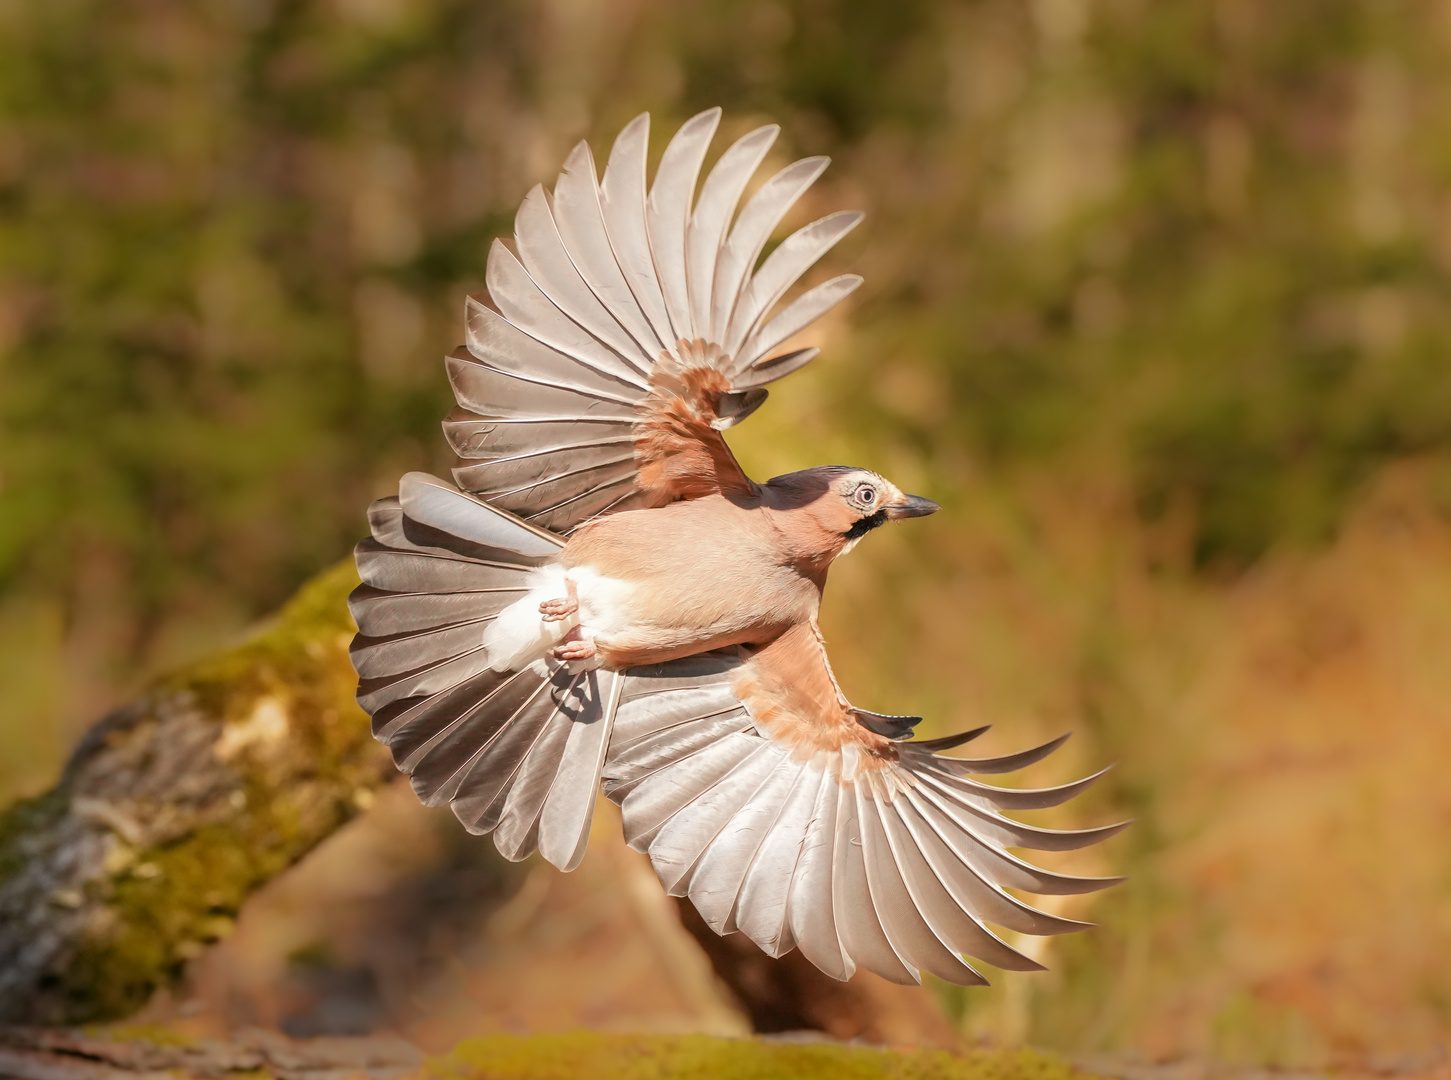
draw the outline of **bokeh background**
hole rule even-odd
[[[45,789],[80,730],[159,671],[233,641],[360,537],[363,508],[408,469],[450,466],[437,422],[451,402],[439,358],[459,340],[463,296],[481,289],[487,243],[581,137],[602,157],[616,130],[645,108],[655,116],[654,155],[680,119],[720,103],[727,137],[773,119],[784,126],[773,162],[825,151],[835,160],[794,221],[846,206],[869,214],[821,272],[861,271],[866,286],[811,337],[826,348],[731,440],[757,477],[831,460],[870,466],[945,505],[934,519],[878,533],[835,572],[824,625],[847,690],[866,707],[925,714],[929,734],[993,721],[992,750],[1074,730],[1069,749],[1025,778],[1046,783],[1117,761],[1117,770],[1057,824],[1134,816],[1135,828],[1078,866],[1130,875],[1123,887],[1064,906],[1103,928],[1043,948],[1048,975],[1000,976],[992,990],[937,991],[965,1038],[1104,1054],[1294,1066],[1421,1067],[1439,1061],[1451,1021],[1451,7],[1445,0],[1177,0],[214,0],[0,0],[0,800]],[[267,902],[305,912],[310,886],[429,859],[460,869],[446,890],[359,887],[400,924],[468,922],[470,888],[504,871],[418,820],[329,856]],[[348,959],[337,913],[294,918],[290,985],[388,978],[378,951]],[[312,1015],[302,1033],[387,1024],[388,1001],[371,1014]],[[444,983],[424,1010],[468,1010]],[[528,905],[533,871],[496,940]]]

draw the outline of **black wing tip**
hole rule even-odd
[[[965,732],[939,738],[923,740],[912,740],[906,745],[933,753],[943,750],[952,749],[974,740],[990,730],[991,725],[984,725]]]
[[[874,733],[894,741],[904,741],[909,740],[916,726],[923,718],[919,716],[884,714],[853,707],[851,711],[861,725]]]

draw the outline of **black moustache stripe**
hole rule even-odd
[[[844,535],[847,540],[857,539],[873,529],[886,523],[887,519],[886,509],[881,509],[874,513],[857,520]]]

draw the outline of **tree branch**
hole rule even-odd
[[[356,681],[346,651],[353,631],[344,601],[357,579],[350,560],[310,582],[263,632],[235,649],[210,657],[158,681],[137,701],[111,714],[86,733],[54,791],[11,807],[0,819],[0,1010],[0,1020],[56,1024],[120,1016],[135,1010],[208,942],[224,936],[251,891],[284,870],[355,814],[393,770],[354,700]]]

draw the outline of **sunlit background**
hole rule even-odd
[[[991,751],[1074,730],[1069,748],[1026,778],[1051,783],[1116,761],[1117,768],[1058,824],[1136,817],[1135,828],[1074,866],[1130,876],[1125,886],[1063,906],[1103,928],[1043,948],[1048,975],[999,975],[992,990],[937,991],[942,1009],[966,1039],[1107,1054],[1296,1066],[1416,1067],[1435,1061],[1451,1027],[1451,34],[1447,0],[1033,0],[217,0],[0,0],[0,800],[46,789],[80,731],[163,669],[233,642],[363,534],[363,508],[407,470],[450,467],[438,422],[451,402],[440,359],[460,339],[463,296],[481,290],[487,243],[581,137],[602,157],[615,132],[642,109],[654,116],[653,155],[681,119],[719,103],[725,139],[772,120],[784,128],[771,162],[827,152],[834,162],[793,223],[846,207],[869,215],[819,273],[862,272],[866,286],[811,337],[824,353],[731,438],[755,477],[831,461],[869,466],[945,505],[936,518],[879,532],[835,571],[824,627],[848,692],[867,708],[924,713],[929,734],[992,722]],[[392,1028],[443,1042],[516,1005],[510,1024],[549,1028],[557,1005],[618,956],[590,954],[518,935],[540,903],[594,912],[625,901],[599,850],[569,885],[527,868],[505,908],[483,911],[505,870],[475,842],[386,795],[372,815],[385,823],[324,850],[261,898],[281,929],[252,928],[255,992],[228,1015],[305,1034]],[[684,957],[671,991],[641,974],[631,1022],[731,1030],[740,1023]],[[466,940],[494,966],[451,961]]]

